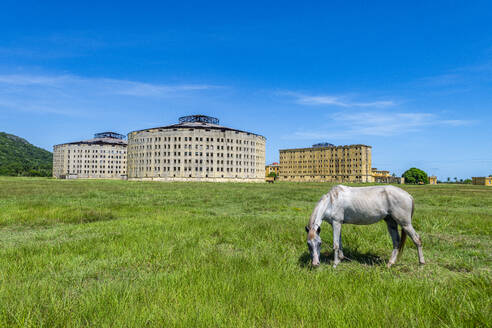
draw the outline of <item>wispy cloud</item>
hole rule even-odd
[[[308,131],[304,130],[298,131],[289,136],[285,136],[286,139],[308,139],[312,140],[323,139],[340,139],[364,136],[379,136],[388,137],[418,131],[427,127],[434,126],[462,126],[472,124],[474,121],[464,120],[448,120],[442,119],[435,114],[427,113],[400,113],[382,112],[369,112],[347,113],[338,112],[328,117],[329,124],[324,129],[312,130]]]
[[[363,101],[359,101],[355,100],[348,96],[330,95],[309,95],[301,93],[293,92],[278,92],[277,95],[286,96],[294,100],[296,103],[304,105],[329,105],[343,107],[387,107],[395,105],[395,102],[391,100],[381,100]]]
[[[200,91],[222,88],[218,85],[185,83],[179,84],[155,84],[121,79],[99,78],[89,78],[72,75],[5,74],[0,76],[0,110],[5,109],[43,113],[49,113],[71,115],[85,115],[85,113],[99,111],[103,108],[109,108],[121,105],[122,101],[121,97],[134,98],[155,98],[159,99],[170,98],[189,97]]]
[[[461,90],[473,90],[468,86],[473,85],[483,85],[484,82],[489,84],[492,79],[491,77],[492,67],[492,62],[490,61],[479,64],[460,67],[455,68],[441,74],[424,77],[411,82],[411,85],[427,88],[448,88],[453,86],[458,87],[458,86],[462,89],[453,89],[454,92],[458,92]]]
[[[203,84],[189,84],[167,85],[161,85],[138,82],[122,80],[104,79],[100,81],[106,85],[107,92],[123,95],[142,97],[153,96],[162,96],[177,95],[181,92],[205,90],[219,88],[219,86]]]

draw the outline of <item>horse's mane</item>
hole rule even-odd
[[[339,195],[339,193],[343,190],[345,186],[341,185],[336,185],[326,194],[321,197],[311,215],[309,223],[309,227],[311,230],[317,218],[317,216],[321,206],[323,206],[328,199],[331,204],[332,204],[338,199]]]

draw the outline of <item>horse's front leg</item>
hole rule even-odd
[[[334,258],[334,262],[333,267],[336,267],[340,262],[340,246],[339,241],[340,243],[341,229],[341,223],[339,222],[335,222],[335,220],[332,224],[333,230],[333,240]]]

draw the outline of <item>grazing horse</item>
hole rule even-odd
[[[320,252],[321,248],[320,227],[323,219],[332,225],[333,231],[334,267],[344,258],[342,249],[341,228],[343,223],[363,225],[372,224],[384,219],[393,243],[393,250],[387,267],[393,265],[402,253],[407,233],[417,246],[420,265],[425,263],[422,248],[421,239],[412,226],[411,221],[414,209],[414,201],[411,195],[405,191],[394,186],[349,187],[342,185],[336,185],[329,192],[320,199],[311,215],[309,223],[306,227],[308,248],[310,252],[313,266],[318,266],[320,262]],[[401,239],[398,233],[398,225],[402,226]]]

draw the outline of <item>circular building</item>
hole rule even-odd
[[[221,126],[217,118],[202,115],[180,116],[178,124],[135,131],[128,133],[128,151],[127,170],[129,179],[138,180],[185,181],[205,181],[224,182],[228,181],[247,182],[264,182],[265,158],[265,136]]]
[[[126,179],[126,172],[127,142],[124,140],[125,136],[112,132],[96,133],[92,139],[61,144],[53,146],[53,177],[58,178],[112,179]]]

